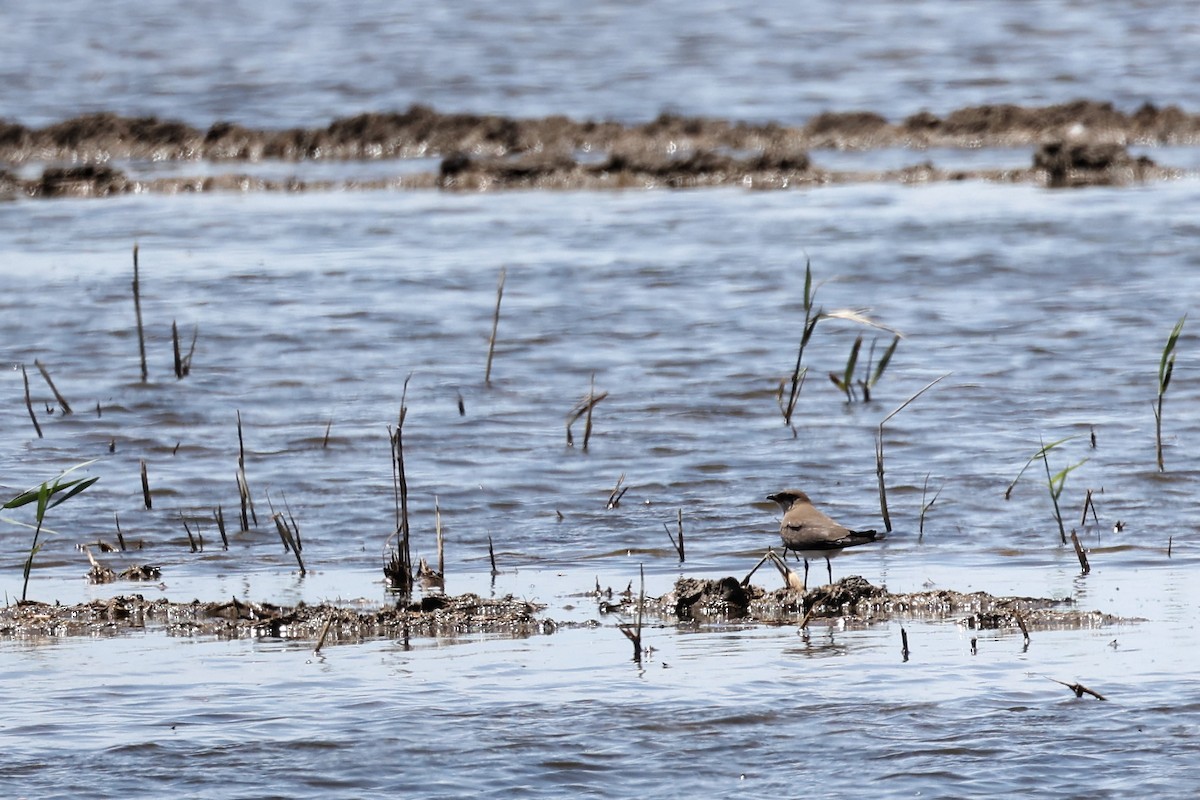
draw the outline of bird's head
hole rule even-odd
[[[785,511],[789,510],[794,504],[799,502],[811,504],[811,500],[804,491],[793,489],[791,490],[785,490],[768,496],[767,499],[776,502]]]

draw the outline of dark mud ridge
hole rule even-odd
[[[513,636],[550,634],[562,627],[597,627],[600,621],[560,623],[540,615],[547,607],[511,597],[487,599],[469,594],[454,597],[428,596],[416,603],[367,610],[324,604],[288,607],[239,601],[178,603],[129,595],[72,606],[27,601],[0,609],[0,637],[28,639],[68,636],[102,636],[134,631],[161,631],[173,636],[201,636],[231,639],[264,637],[337,643],[358,642],[370,639],[449,638],[478,633]],[[1095,627],[1127,621],[1100,612],[1074,610],[1070,600],[995,597],[981,592],[966,594],[944,590],[910,594],[891,594],[859,577],[848,577],[834,585],[801,592],[783,589],[772,592],[728,578],[720,580],[679,579],[671,593],[642,601],[644,612],[658,624],[696,625],[737,622],[748,624],[812,624],[817,620],[835,619],[844,626],[865,626],[894,619],[952,620],[972,629],[1042,629]],[[599,617],[636,615],[638,600],[629,590],[619,595],[598,590],[587,595],[596,602]]]
[[[1149,104],[1127,114],[1108,103],[1082,100],[1048,107],[994,105],[965,108],[941,117],[924,111],[895,123],[873,112],[824,113],[802,125],[758,124],[664,114],[646,124],[630,125],[609,121],[576,121],[560,116],[531,119],[442,113],[417,105],[402,113],[374,113],[336,120],[322,129],[260,130],[220,121],[205,130],[160,118],[129,118],[106,113],[83,116],[39,129],[0,119],[0,197],[111,196],[130,192],[283,191],[397,188],[463,190],[522,188],[556,189],[676,188],[733,185],[765,189],[872,181],[913,182],[971,179],[1044,183],[1055,186],[1132,183],[1177,177],[1185,173],[1128,154],[1130,145],[1164,146],[1200,143],[1200,117],[1171,106],[1162,109]],[[934,148],[1028,147],[1036,151],[1031,163],[1010,169],[949,170],[927,162],[885,171],[834,171],[821,168],[808,154],[813,150],[927,149]],[[232,165],[264,162],[377,161],[421,159],[422,169],[395,176],[342,181],[266,178],[233,168],[227,173],[198,177],[138,176],[139,165],[201,161]],[[39,177],[28,174],[28,165],[44,165]]]

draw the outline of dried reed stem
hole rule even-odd
[[[319,653],[323,646],[334,618],[335,611],[331,609],[323,625],[314,649],[314,653]]]
[[[909,659],[910,653],[907,634],[905,628],[901,627],[902,657],[903,662],[907,663]]]
[[[640,665],[642,661],[642,632],[645,598],[644,565],[639,565],[641,581],[635,625],[623,624],[618,625],[619,630],[632,642],[634,650],[633,660]]]
[[[1089,508],[1092,513],[1094,521],[1097,525],[1099,524],[1098,517],[1094,504],[1093,497],[1093,490],[1088,489],[1086,495],[1082,513],[1080,525],[1085,525]]]
[[[148,480],[148,475],[147,466],[144,459],[140,461],[140,474],[143,493],[144,505],[147,510],[152,509],[152,500]]]
[[[223,545],[223,550],[228,550],[229,548],[225,525],[223,517],[223,509],[219,504],[214,513],[215,520]]]
[[[36,358],[34,362],[60,406],[64,415],[69,415],[73,413],[72,409],[67,401],[58,390],[46,369]]]
[[[243,435],[242,422],[239,409],[236,413],[237,419],[237,428],[239,448],[237,478],[241,508],[241,522],[243,530],[249,530],[251,521],[255,527],[259,526],[245,471],[244,439]]]
[[[437,568],[438,574],[444,577],[445,573],[444,562],[444,547],[443,532],[439,500],[435,494],[435,529],[437,553]]]
[[[293,533],[284,517],[282,513],[274,513],[273,518],[286,551],[290,549],[294,555],[298,564],[301,576],[305,575],[306,571],[299,548],[297,546]]]
[[[147,368],[144,332],[140,299],[140,286],[138,256],[139,249],[136,243],[133,248],[133,259],[134,275],[132,284],[140,358],[141,380],[144,384],[147,380]]]
[[[663,525],[668,535],[679,556],[680,564],[684,563],[685,559],[683,526],[682,521],[682,510],[680,507],[677,514],[677,523],[678,539],[672,534],[670,529],[664,521]]]
[[[493,578],[501,573],[497,568],[492,538],[490,534],[488,536],[488,549],[491,568],[491,574]]]
[[[619,477],[617,482],[614,488],[611,492],[606,507],[609,509],[614,509],[618,507],[621,500],[629,488],[628,486],[622,487],[626,476],[624,472]]]
[[[603,392],[597,395],[594,389],[594,374],[593,381],[588,394],[571,409],[566,418],[566,437],[568,446],[574,446],[572,430],[573,424],[578,421],[580,417],[587,415],[584,444],[585,451],[592,428],[592,409],[608,396],[608,392]]]
[[[192,533],[185,517],[180,511],[179,516],[189,540],[190,548],[193,553],[198,551],[196,540]]]
[[[1071,531],[1071,539],[1084,576],[1090,572],[1090,566],[1085,551],[1082,546],[1075,530]]]
[[[491,335],[489,339],[489,345],[487,361],[485,373],[485,385],[490,386],[490,377],[494,355],[494,351],[500,316],[500,310],[506,275],[506,269],[502,268],[500,272],[497,293],[496,303],[493,318],[493,323]]]
[[[1052,678],[1048,676],[1042,676],[1052,681],[1066,687],[1072,691],[1077,698],[1082,698],[1085,693],[1101,701],[1106,701],[1107,698],[1079,683],[1069,683]]]
[[[1014,610],[1013,615],[1023,635],[1025,647],[1027,647],[1030,642],[1030,637],[1028,629],[1022,615],[1021,615],[1019,611]]]
[[[125,552],[127,549],[119,523],[119,515],[114,512],[114,516],[117,538],[120,551]]]
[[[24,394],[26,407],[33,424],[36,432],[39,439],[43,438],[43,433],[35,415],[32,404],[28,379],[25,367],[21,366],[24,385]]]
[[[175,375],[177,379],[183,378],[183,368],[176,321],[172,321],[172,340],[173,346],[174,368]]]
[[[389,562],[385,567],[385,573],[394,589],[400,592],[403,598],[410,598],[413,586],[413,574],[410,551],[410,533],[408,507],[408,490],[405,471],[403,447],[403,426],[407,415],[406,396],[411,373],[405,381],[396,429],[389,428],[396,523],[392,536],[397,540],[395,551],[391,554]]]

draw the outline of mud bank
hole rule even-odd
[[[1177,177],[1182,173],[1127,154],[1130,145],[1163,146],[1200,143],[1200,116],[1147,104],[1129,114],[1102,102],[1084,100],[1049,107],[983,106],[962,109],[942,117],[925,112],[894,123],[873,112],[824,113],[800,126],[663,115],[635,126],[611,121],[576,121],[560,116],[531,119],[442,113],[417,105],[402,113],[376,113],[336,120],[326,127],[272,131],[219,122],[205,130],[174,121],[95,113],[37,129],[0,119],[0,197],[103,197],[131,192],[302,191],[439,188],[449,190],[679,188],[732,185],[756,188],[784,188],[858,182],[920,182],[969,179],[1042,183],[1055,186],[1132,183]],[[1037,151],[1031,163],[1011,169],[951,170],[926,161],[902,169],[882,171],[834,171],[822,168],[810,151],[908,148],[917,151],[932,148],[1028,147]],[[307,180],[301,175],[280,179],[257,177],[243,169],[204,177],[159,177],[136,175],[136,163],[197,162],[220,164],[275,162],[303,163],[319,161],[383,161],[428,159],[437,169],[364,180]],[[45,165],[40,176],[30,176],[30,166]],[[113,164],[132,162],[127,170]]]
[[[480,633],[520,637],[552,633],[563,627],[599,627],[605,619],[633,617],[639,601],[629,592],[618,594],[597,590],[584,595],[596,603],[598,619],[585,622],[558,622],[541,614],[548,607],[510,597],[486,599],[473,594],[452,597],[428,596],[413,604],[371,608],[327,604],[287,606],[239,601],[177,603],[130,594],[73,606],[35,602],[19,603],[0,609],[0,638],[35,640],[68,636],[100,636],[134,632],[163,632],[171,636],[235,639],[271,638],[349,643],[372,639],[451,638]],[[858,577],[848,577],[834,585],[801,592],[786,590],[770,591],[729,578],[714,580],[683,578],[663,597],[645,599],[643,609],[655,625],[676,624],[691,627],[714,624],[812,624],[818,620],[835,620],[844,627],[862,627],[895,619],[951,620],[972,629],[1043,629],[1093,627],[1128,622],[1104,613],[1074,609],[1070,600],[996,597],[980,592],[967,594],[944,590],[912,594],[892,594]]]

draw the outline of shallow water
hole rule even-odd
[[[852,186],[772,193],[738,191],[466,194],[400,193],[159,196],[0,203],[0,359],[4,364],[0,482],[12,494],[86,459],[100,483],[50,513],[29,596],[68,603],[125,592],[184,599],[383,604],[382,552],[394,524],[388,439],[408,379],[405,451],[416,555],[432,557],[435,503],[447,532],[447,591],[525,596],[558,620],[601,624],[527,639],[491,636],[327,644],[170,638],[160,630],[83,639],[0,641],[0,786],[6,796],[161,796],[164,784],[191,797],[330,797],[389,790],[411,796],[849,795],[1187,796],[1197,726],[1194,485],[1199,471],[1195,339],[1186,327],[1165,406],[1166,473],[1155,470],[1152,404],[1163,343],[1198,295],[1196,183],[1192,180],[1134,188],[1067,191],[975,183]],[[1193,15],[1188,5],[870,3],[811,11],[622,5],[393,10],[367,4],[337,12],[300,3],[221,8],[117,3],[101,18],[72,2],[9,13],[0,29],[0,117],[41,125],[89,110],[285,126],[425,102],[445,110],[646,120],[665,108],[726,118],[800,122],[825,109],[869,108],[890,118],[987,102],[1046,103],[1085,97],[1197,107]],[[779,530],[768,492],[797,484],[847,524],[880,527],[873,440],[882,417],[938,376],[949,375],[885,426],[890,537],[833,561],[834,579],[857,573],[896,592],[932,587],[1069,599],[1140,622],[1076,631],[973,631],[949,621],[896,620],[875,626],[650,628],[645,665],[632,664],[629,644],[585,594],[596,585],[667,592],[678,575],[744,575]],[[818,324],[793,434],[782,422],[774,392],[796,362],[806,258],[825,309],[861,308],[905,336],[869,404],[847,404],[829,382],[862,328],[831,320]],[[1092,551],[1087,577],[1060,538],[1037,463],[1004,501],[1005,488],[1041,443],[1075,436],[1050,454],[1054,471],[1089,459],[1067,477],[1062,514]],[[93,554],[118,571],[128,561],[162,566],[162,584],[86,585],[80,542],[115,539],[115,515],[135,554]],[[211,509],[235,519],[238,412],[260,524],[220,547]],[[819,155],[885,169],[932,157],[939,163],[1028,164],[1028,153],[888,153]],[[566,446],[564,420],[594,378],[603,400],[588,449]],[[29,531],[0,526],[0,591],[18,598]],[[301,576],[270,525],[267,495],[300,521],[308,574]],[[132,244],[139,244],[150,381],[140,382],[130,285]],[[170,323],[198,339],[191,376],[172,376]],[[507,271],[491,386],[483,380],[498,274]],[[664,530],[683,508],[688,560],[681,568]],[[63,417],[32,363],[43,362],[76,412]],[[37,440],[23,404],[22,363],[46,437]],[[336,177],[375,174],[372,164],[314,165]],[[1046,678],[1082,683],[1110,700],[1079,699]],[[204,537],[204,552],[191,553],[179,515]],[[621,474],[630,488],[616,510],[604,506]],[[144,459],[154,497],[143,509],[138,467]],[[1090,487],[1100,522],[1078,523]],[[488,576],[488,536],[503,574]],[[1194,163],[1194,147],[1162,162]],[[921,506],[940,488],[919,534]],[[913,652],[901,660],[901,625]]]
[[[939,114],[966,106],[993,103],[1051,104],[1081,97],[1110,99],[1125,109],[1147,102],[1200,108],[1194,7],[1186,0],[1129,3],[1045,0],[1011,3],[873,0],[851,6],[826,0],[798,5],[777,0],[745,7],[716,0],[690,4],[610,2],[580,6],[552,0],[510,7],[481,2],[415,5],[403,9],[375,0],[346,9],[300,0],[269,4],[228,3],[216,8],[169,1],[151,6],[119,0],[98,14],[83,0],[6,11],[0,38],[0,79],[7,88],[0,115],[37,126],[88,110],[160,115],[207,126],[217,119],[277,127],[296,126],[373,109],[402,109],[417,101],[449,111],[647,120],[664,111],[758,121],[802,122],[826,110],[867,109],[898,119],[925,109]]]
[[[510,593],[548,604],[547,616],[603,624],[524,640],[489,637],[329,646],[319,657],[306,644],[175,640],[155,631],[98,639],[0,644],[6,674],[3,779],[32,795],[75,794],[101,774],[109,796],[145,795],[171,774],[196,796],[321,796],[389,789],[430,796],[587,793],[601,795],[815,791],[948,796],[998,793],[1122,795],[1143,784],[1169,795],[1181,776],[1171,765],[1197,723],[1185,653],[1196,652],[1193,521],[1195,367],[1186,330],[1166,406],[1167,473],[1155,472],[1151,401],[1164,337],[1194,295],[1194,181],[1138,189],[1062,192],[988,185],[866,186],[783,193],[714,192],[458,196],[388,193],[287,196],[132,197],[100,202],[13,203],[2,206],[5,362],[46,364],[76,414],[44,413],[52,399],[35,371],[30,380],[46,438],[32,438],[19,371],[10,370],[2,414],[11,436],[0,457],[12,492],[87,458],[100,483],[57,509],[31,581],[30,596],[69,602],[128,590],[176,598],[384,602],[380,559],[393,519],[387,437],[408,377],[405,447],[417,555],[432,557],[435,498],[446,530],[448,592]],[[1055,597],[1146,622],[1096,630],[1036,632],[1027,651],[1018,632],[972,632],[948,622],[895,622],[864,630],[724,627],[703,633],[655,627],[644,670],[629,662],[629,645],[583,594],[598,582],[621,591],[645,565],[649,593],[664,593],[681,571],[663,529],[684,508],[689,574],[743,574],[777,534],[766,492],[797,483],[848,523],[879,526],[872,439],[880,419],[933,378],[950,375],[887,424],[885,440],[893,534],[884,544],[836,559],[834,577],[858,573],[897,592],[926,586]],[[840,368],[858,328],[831,320],[818,324],[793,437],[777,409],[774,389],[795,361],[805,256],[811,258],[824,308],[859,307],[906,334],[871,403],[847,405],[822,374]],[[301,578],[268,524],[234,536],[226,553],[211,522],[196,522],[206,550],[192,554],[178,515],[235,514],[236,413],[240,411],[260,521],[286,498],[301,525],[309,574]],[[1071,525],[1091,487],[1101,520],[1083,531],[1094,570],[1081,579],[1073,551],[1060,545],[1043,480],[1031,469],[1006,503],[1003,490],[1040,443],[1076,435],[1051,455],[1055,470],[1090,458],[1069,476],[1062,502]],[[163,566],[163,584],[87,587],[78,541],[116,538],[112,515],[144,550],[127,558]],[[564,417],[595,376],[603,401],[588,450],[565,445]],[[150,383],[139,383],[129,250],[139,244]],[[169,321],[199,330],[193,373],[180,382],[170,373]],[[6,526],[0,570],[8,597],[17,596],[27,532]],[[482,384],[498,272],[507,271],[491,389]],[[1081,682],[1112,699],[1078,700],[1046,677]],[[146,459],[155,508],[143,510],[137,464]],[[941,494],[917,534],[925,480]],[[504,573],[493,586],[486,576],[489,535]],[[604,506],[621,473],[631,488],[616,510]],[[907,664],[898,651],[902,623],[914,648]],[[118,570],[126,557],[96,554]]]

